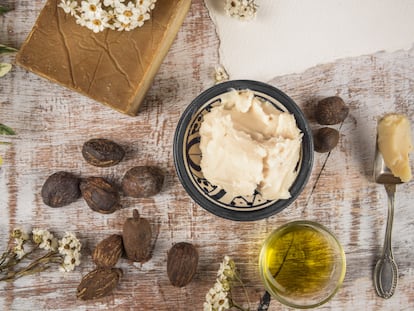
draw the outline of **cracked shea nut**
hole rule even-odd
[[[178,287],[183,287],[190,283],[197,269],[199,255],[197,250],[192,244],[185,242],[181,242],[172,246],[168,253],[167,264],[167,271],[168,277],[172,285]]]
[[[161,169],[157,167],[153,166],[137,166],[128,170],[125,174],[122,180],[122,189],[124,194],[131,197],[138,198],[148,197],[152,196],[156,194],[161,190],[164,180],[164,175]]]
[[[321,153],[325,153],[330,151],[334,148],[335,148],[339,140],[339,132],[335,129],[328,127],[324,127],[317,130],[317,131],[314,135],[314,150],[317,152]]]
[[[123,273],[121,269],[117,268],[107,269],[102,268],[98,268],[85,275],[82,279],[77,289],[77,298],[83,300],[91,300],[100,298],[104,297],[108,295],[116,288]]]
[[[112,213],[121,208],[120,201],[120,196],[117,190],[114,185],[113,185],[102,177],[90,177],[83,180],[80,185],[81,192],[83,197],[90,208],[95,211],[100,213],[107,214]]]
[[[55,173],[48,177],[42,187],[41,192],[42,199],[45,204],[51,207],[60,207],[68,205],[73,202],[77,200],[81,196],[81,192],[79,187],[80,183],[80,179],[74,175],[67,172],[61,171]]]
[[[349,107],[345,105],[345,104],[341,97],[335,96],[325,98],[318,102],[315,112],[315,117],[318,123],[322,125],[334,125],[339,123],[345,120],[348,115],[349,111]]]
[[[97,138],[95,139],[91,139],[84,143],[82,150],[82,154],[85,160],[90,164],[99,167],[106,167],[113,166],[119,163],[123,159],[125,155],[125,151],[121,146],[114,142],[107,139]]]
[[[133,217],[126,220],[123,227],[123,231],[122,235],[124,246],[125,252],[128,259],[133,261],[142,263],[148,261],[151,257],[151,246],[152,232],[150,224],[147,219],[140,217],[138,210],[134,209],[133,212]]]
[[[92,254],[92,259],[95,264],[99,267],[106,268],[110,268],[114,267],[117,263],[123,252],[123,245],[122,236],[117,234],[113,234],[106,238],[100,242],[98,244],[95,248]]]

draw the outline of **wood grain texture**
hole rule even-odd
[[[138,117],[125,116],[84,97],[16,67],[0,82],[0,121],[15,129],[19,135],[5,138],[11,145],[0,145],[0,151],[5,161],[0,171],[0,248],[5,250],[9,231],[18,225],[25,228],[44,227],[61,236],[65,231],[75,231],[84,245],[82,264],[72,273],[64,274],[54,270],[0,285],[0,310],[202,310],[205,294],[214,283],[216,272],[224,255],[232,256],[242,273],[251,301],[251,310],[255,309],[264,290],[259,278],[257,262],[261,243],[273,229],[291,220],[305,219],[318,221],[332,230],[343,244],[347,258],[347,273],[343,287],[332,300],[318,309],[325,310],[412,310],[414,306],[414,271],[412,263],[414,258],[414,217],[412,183],[397,186],[393,243],[395,257],[401,271],[396,294],[389,300],[378,299],[373,288],[372,275],[374,264],[381,251],[385,228],[386,200],[385,190],[371,179],[376,123],[378,117],[384,113],[394,111],[405,113],[414,120],[414,50],[377,54],[342,60],[312,68],[303,73],[275,78],[270,83],[290,95],[305,112],[313,128],[318,128],[312,115],[314,103],[323,96],[340,95],[351,108],[349,117],[338,128],[341,134],[339,146],[329,154],[315,154],[315,165],[309,183],[295,203],[279,214],[265,220],[247,223],[232,222],[211,215],[195,204],[184,191],[175,173],[172,156],[173,134],[180,115],[195,96],[213,84],[212,73],[219,61],[218,52],[219,41],[202,0],[194,0],[183,25],[157,76]],[[68,207],[52,209],[41,202],[40,190],[45,178],[60,169],[82,176],[104,176],[118,183],[125,172],[134,165],[158,165],[166,172],[166,181],[161,193],[149,199],[122,198],[124,209],[108,216],[93,212],[81,199]],[[82,276],[94,268],[91,258],[92,249],[103,238],[122,231],[123,221],[132,214],[132,208],[137,208],[142,216],[148,218],[159,235],[151,261],[137,267],[123,259],[117,266],[123,269],[124,275],[117,290],[111,295],[98,301],[86,302],[76,300],[76,288]],[[0,43],[19,47],[29,32],[45,1],[16,1],[14,11],[0,18]],[[200,255],[198,270],[192,282],[183,289],[170,286],[166,271],[167,251],[175,243],[183,241],[196,245]],[[126,148],[126,159],[115,167],[97,168],[86,163],[81,156],[82,143],[93,137],[110,138]],[[274,300],[269,310],[289,310]],[[246,303],[241,291],[235,297]]]

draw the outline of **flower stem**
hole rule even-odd
[[[16,255],[9,249],[9,250],[3,253],[0,259],[0,273],[4,271],[3,270],[7,269],[17,264],[19,261],[20,260],[16,259]]]
[[[13,281],[25,275],[29,275],[43,271],[49,268],[51,263],[62,263],[62,258],[56,251],[51,251],[43,256],[33,261],[33,262],[17,271],[9,271],[5,276],[0,278],[0,281]]]
[[[4,271],[2,270],[8,269],[15,266],[20,263],[20,262],[31,254],[37,249],[38,249],[38,245],[36,245],[33,249],[26,253],[21,257],[17,258],[16,254],[11,250],[9,249],[7,252],[3,253],[2,257],[0,259],[0,273]]]
[[[0,270],[2,266],[2,265],[5,261],[9,255],[10,254],[10,250],[9,250],[5,252],[4,252],[0,258]]]
[[[250,302],[248,293],[246,288],[239,274],[239,273],[236,272],[235,274],[235,278],[241,286],[243,290],[244,294],[246,297],[249,308],[247,309],[250,309]]]

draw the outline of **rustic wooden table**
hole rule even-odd
[[[387,209],[385,189],[371,179],[377,117],[385,113],[394,111],[406,113],[412,121],[414,117],[414,50],[383,53],[342,60],[312,68],[302,73],[274,78],[270,83],[290,95],[305,112],[313,128],[318,127],[312,115],[313,104],[320,98],[332,95],[340,95],[350,105],[350,115],[339,128],[340,145],[329,154],[316,154],[313,172],[308,185],[294,204],[280,213],[265,220],[241,223],[218,218],[205,211],[191,200],[182,187],[175,173],[172,156],[173,134],[180,115],[195,96],[214,83],[212,76],[214,68],[219,63],[218,50],[219,40],[202,0],[194,0],[189,13],[147,96],[138,117],[125,116],[93,101],[17,67],[0,80],[0,121],[16,129],[17,136],[3,138],[11,145],[0,145],[0,152],[5,161],[0,171],[0,248],[6,248],[10,230],[18,225],[28,229],[35,227],[46,228],[60,235],[66,231],[75,231],[83,243],[82,263],[74,272],[64,274],[54,269],[10,283],[0,283],[0,310],[101,310],[105,309],[164,310],[201,310],[206,293],[214,283],[217,270],[224,255],[233,257],[241,272],[251,301],[251,310],[255,310],[264,291],[258,272],[258,254],[262,242],[272,230],[289,221],[301,219],[314,220],[330,228],[343,244],[347,259],[347,273],[343,286],[332,300],[318,309],[327,310],[414,310],[414,200],[411,183],[400,185],[397,190],[393,237],[394,254],[399,266],[398,288],[394,296],[386,301],[376,296],[372,280],[373,269],[382,247]],[[94,213],[81,199],[68,207],[54,209],[43,205],[39,191],[47,176],[59,170],[66,170],[82,176],[105,176],[117,182],[132,165],[157,164],[167,172],[166,181],[161,193],[149,199],[123,198],[124,209],[109,215]],[[117,265],[124,270],[124,277],[112,295],[97,301],[85,302],[76,300],[76,288],[82,276],[93,269],[90,252],[102,237],[121,232],[123,223],[134,207],[160,229],[152,260],[137,267],[123,260]],[[25,39],[44,4],[43,0],[15,1],[15,10],[1,17],[0,42],[18,48]],[[167,251],[175,242],[188,241],[197,246],[200,256],[198,270],[192,282],[184,288],[174,288],[169,283],[166,272]],[[83,142],[94,137],[109,138],[123,145],[127,151],[126,160],[114,167],[101,169],[87,165],[80,152]],[[269,310],[289,309],[274,300]],[[247,304],[241,293],[235,297]]]

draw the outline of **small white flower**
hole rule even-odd
[[[26,241],[22,239],[18,238],[15,238],[14,241],[14,245],[15,249],[22,248],[24,245]]]
[[[150,0],[137,0],[136,2],[136,6],[142,9],[140,10],[144,12],[150,11],[154,8],[155,4],[156,1]]]
[[[218,280],[221,284],[222,288],[223,286],[223,291],[230,291],[231,287],[231,286],[230,282],[226,279],[222,279],[224,280]]]
[[[78,9],[78,4],[76,1],[70,0],[61,0],[61,3],[57,6],[60,7],[64,10],[65,13],[72,15],[70,16],[75,16],[77,12],[76,11],[77,7]]]
[[[216,292],[221,292],[225,291],[221,282],[216,282],[214,286],[215,287],[213,287]]]
[[[79,256],[66,256],[61,266],[66,272],[73,271],[75,267],[76,266],[80,264]]]
[[[104,0],[104,3],[103,1],[104,6],[109,7],[115,8],[119,6],[121,2],[122,3],[126,0]]]
[[[11,237],[24,241],[30,240],[29,239],[29,235],[24,231],[20,228],[16,228],[12,230]]]
[[[214,79],[216,84],[229,80],[229,76],[224,67],[220,66],[216,66],[214,75]]]
[[[85,26],[90,29],[95,33],[97,33],[103,31],[105,28],[105,21],[100,18],[96,17],[88,20],[86,20]]]
[[[60,254],[64,256],[63,262],[59,268],[61,271],[68,272],[74,270],[74,268],[80,264],[80,259],[81,255],[80,252],[81,248],[81,244],[74,234],[66,232],[64,237],[59,241],[59,248],[58,250]]]
[[[206,296],[207,301],[208,299],[210,300],[214,300],[215,297],[217,293],[214,288],[214,287],[210,289]]]
[[[225,279],[225,273],[224,275],[225,270],[227,270],[229,268],[228,265],[227,265],[223,262],[224,263],[220,263],[220,265],[219,269],[217,273],[217,277],[219,278],[223,278],[224,277]]]
[[[82,14],[84,14],[86,18],[87,19],[92,19],[99,18],[102,14],[103,10],[101,6],[101,2],[98,0],[88,0],[86,1],[82,1],[81,4],[81,8]]]
[[[63,262],[59,268],[60,271],[67,272],[73,271],[77,265],[78,266],[80,263],[80,255],[79,253],[75,254],[77,255],[73,254],[75,256],[65,256]]]
[[[129,31],[133,29],[132,26],[133,26],[132,23],[123,23],[116,20],[113,25],[114,25],[114,28],[119,31]]]
[[[34,243],[36,244],[40,244],[42,242],[43,238],[43,232],[46,230],[38,229],[33,229],[32,232],[32,238]]]
[[[55,251],[57,249],[58,243],[57,239],[48,230],[40,229],[33,229],[32,233],[33,235],[33,240],[35,244],[37,244],[40,249]]]
[[[151,4],[149,5],[149,9],[152,10],[154,9],[155,5],[155,4],[157,0],[153,0]]]
[[[227,296],[227,294],[221,293],[218,295],[217,296],[215,302],[214,300],[213,308],[217,310],[225,310],[230,308],[230,304],[229,299]]]
[[[225,298],[224,298],[218,302],[218,304],[217,311],[221,311],[228,310],[230,307],[230,301],[227,297]]]
[[[214,311],[212,305],[209,303],[208,302],[204,302],[203,306],[203,310],[206,311]]]
[[[16,256],[17,259],[21,259],[26,253],[26,252],[23,247],[14,247],[13,252]]]
[[[251,20],[255,18],[257,10],[257,6],[254,0],[226,0],[224,9],[227,15],[237,18],[241,20]]]
[[[81,14],[81,15],[76,16],[76,23],[84,27],[86,26],[86,23],[88,19],[86,18],[85,14]]]
[[[71,263],[67,263],[66,262],[62,263],[59,267],[59,271],[64,272],[69,272],[74,270],[75,269],[75,265]]]
[[[220,301],[226,298],[228,294],[227,292],[221,291],[219,293],[218,291],[215,297],[215,300],[217,304],[220,304]]]
[[[135,5],[133,2],[129,2],[127,5],[121,4],[115,8],[114,12],[115,12],[116,19],[121,23],[124,24],[131,24],[132,21],[137,20],[138,17],[140,13],[140,11]]]
[[[139,14],[136,18],[136,22],[138,27],[142,27],[145,21],[150,19],[150,14],[148,13],[143,13]]]
[[[20,259],[27,253],[24,248],[24,246],[25,242],[27,241],[19,238],[15,238],[15,244],[12,251],[16,256],[17,259]]]
[[[80,242],[73,233],[67,232],[66,232],[64,236],[59,242],[59,246],[58,250],[60,254],[65,255],[71,254],[74,252],[80,252],[81,248],[81,244]]]

